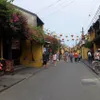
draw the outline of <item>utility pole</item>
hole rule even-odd
[[[81,51],[82,59],[84,59],[84,46],[83,48],[84,40],[84,28],[82,26],[82,31],[81,40],[82,44]]]

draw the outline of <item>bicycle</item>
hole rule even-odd
[[[92,69],[98,74],[100,74],[100,61],[96,60],[92,62]]]

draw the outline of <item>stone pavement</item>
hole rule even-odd
[[[89,68],[82,63],[80,62],[74,62],[72,63],[68,62],[68,63],[61,60],[62,61],[58,62],[56,67],[53,65],[46,69],[44,69],[37,74],[31,77],[26,79],[18,84],[6,90],[1,93],[0,94],[0,100],[100,100],[100,77],[99,77],[92,72]],[[20,72],[20,75],[24,75],[27,72],[28,72],[27,74],[31,73],[31,70],[28,71],[27,70],[23,72]]]
[[[26,67],[28,68],[25,68],[21,70],[16,71],[14,75],[5,75],[0,77],[0,92],[1,92],[11,87],[24,80],[32,76],[36,73],[40,71],[42,68],[32,68]]]

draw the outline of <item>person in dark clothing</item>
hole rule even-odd
[[[49,48],[47,46],[46,51],[47,52],[45,52],[47,57],[47,61],[49,61],[50,51],[49,53]]]
[[[43,67],[46,68],[47,68],[47,64],[48,60],[46,53],[44,51],[43,56]]]
[[[73,62],[73,57],[74,57],[72,52],[70,52],[69,57],[70,57],[70,61]]]

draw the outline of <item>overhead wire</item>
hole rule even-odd
[[[94,23],[95,23],[98,18],[98,15],[100,15],[100,5],[97,10],[90,23],[86,29],[85,31],[87,31],[90,26]]]
[[[96,7],[93,5],[89,13],[88,16],[87,20],[86,21],[84,25],[85,27],[85,24],[88,24],[87,27],[86,26],[85,33],[93,22],[92,21],[94,20],[94,17],[96,16],[96,12],[95,14],[91,20],[89,20],[91,18],[92,14],[94,12],[94,8]],[[95,0],[93,0],[92,2],[95,2]],[[91,21],[90,23],[88,22]],[[98,9],[97,12],[98,12]],[[89,24],[88,23],[89,23]]]
[[[63,0],[58,0],[54,2],[48,6],[42,9],[41,11],[37,12],[37,14],[38,14],[45,11],[50,8],[52,7],[61,1]]]
[[[84,26],[88,23],[90,18],[92,14],[94,9],[94,5],[93,4],[90,10],[86,20],[83,25]],[[92,0],[93,3],[95,0]]]
[[[54,14],[55,14],[61,10],[65,8],[74,2],[76,1],[74,0],[72,0],[72,1],[58,9],[50,14],[47,14],[49,15],[42,17],[44,18],[48,16],[50,16]]]

